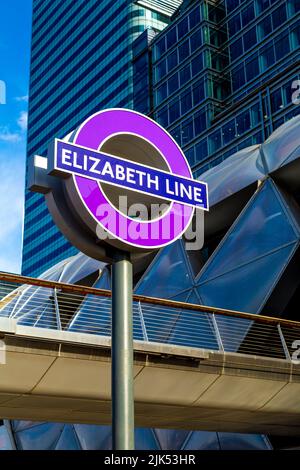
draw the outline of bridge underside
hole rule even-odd
[[[300,435],[300,366],[285,360],[265,358],[232,353],[226,353],[153,343],[135,342],[135,361],[134,370],[136,427],[147,427],[288,435]],[[40,421],[100,424],[111,424],[110,357],[110,338],[18,326],[2,318],[0,336],[5,345],[6,363],[0,365],[0,418]]]

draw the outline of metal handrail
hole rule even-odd
[[[219,315],[246,319],[258,323],[262,323],[300,328],[300,322],[285,319],[277,317],[273,317],[248,313],[244,312],[201,305],[193,304],[185,302],[134,294],[133,297],[133,301],[147,304],[183,310],[188,310]],[[80,285],[70,284],[13,274],[0,272],[0,281],[5,281],[19,284],[23,284],[54,289],[57,289],[63,292],[68,292],[72,294],[87,295],[92,295],[102,297],[111,298],[111,291],[106,289],[102,289]]]

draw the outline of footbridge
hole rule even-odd
[[[135,423],[137,427],[147,427],[212,430],[247,433],[260,433],[286,435],[300,435],[300,365],[297,351],[300,346],[300,323],[277,318],[219,309],[181,302],[134,295],[134,357]],[[0,273],[0,418],[58,422],[111,424],[111,398],[110,379],[111,369],[110,314],[111,291]]]

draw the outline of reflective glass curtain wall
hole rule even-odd
[[[147,26],[159,32],[168,23],[168,17],[162,13],[158,14],[137,5],[133,1],[121,0],[114,2],[107,0],[33,0],[33,14],[28,131],[28,157],[34,154],[44,155],[52,138],[65,136],[87,117],[95,112],[108,107],[123,107],[132,108],[132,42]],[[25,218],[22,273],[26,275],[37,275],[66,256],[74,254],[75,250],[61,234],[53,223],[42,196],[26,191],[25,200]]]
[[[292,103],[293,82],[300,79],[300,0],[223,0],[218,2],[207,0],[196,0],[184,3],[179,13],[165,30],[155,37],[151,44],[153,88],[153,105],[151,112],[155,119],[168,129],[184,150],[196,176],[216,165],[235,152],[251,145],[261,143],[279,126],[300,112],[300,106]]]

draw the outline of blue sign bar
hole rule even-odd
[[[68,174],[74,174],[142,193],[149,194],[153,196],[168,200],[173,201],[208,210],[208,202],[207,187],[205,183],[176,175],[144,165],[140,164],[101,152],[93,150],[56,139],[54,145],[54,158],[53,167],[49,173],[66,177]]]

